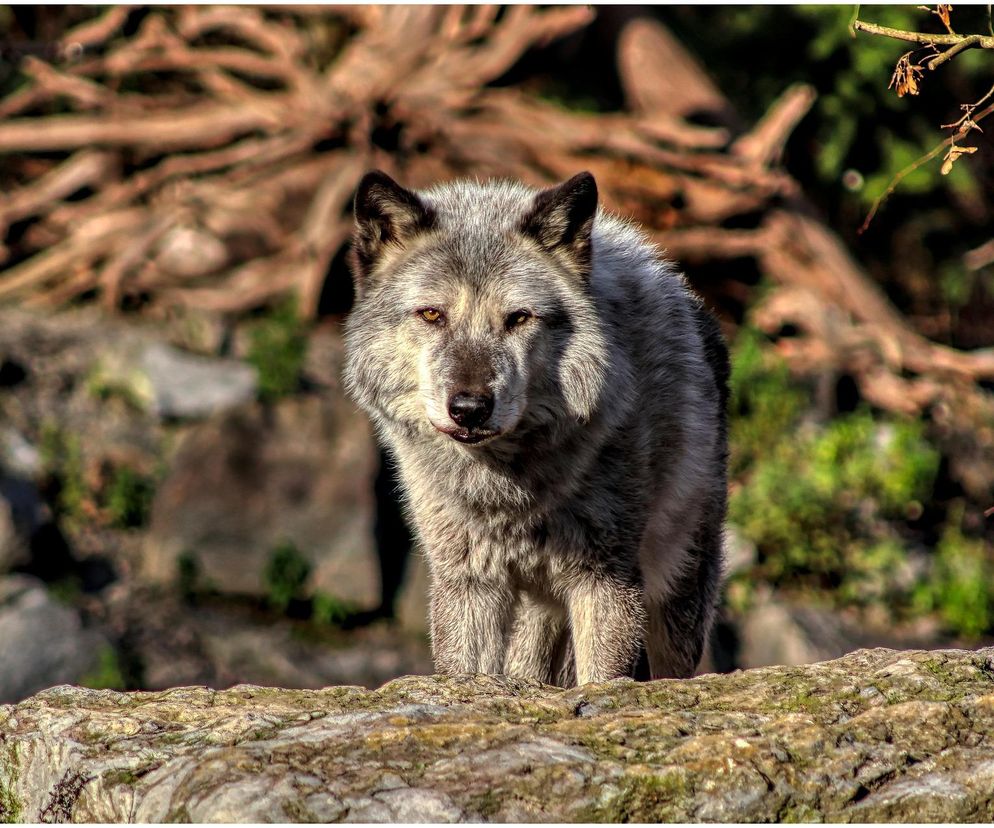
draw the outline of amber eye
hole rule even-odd
[[[423,319],[424,319],[430,323],[436,323],[440,321],[444,318],[442,313],[438,309],[432,308],[425,308],[419,312]]]
[[[506,326],[509,330],[525,323],[531,316],[530,312],[523,310],[512,312],[506,319]]]

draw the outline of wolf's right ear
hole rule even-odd
[[[562,260],[575,272],[584,277],[589,275],[591,264],[591,235],[598,204],[598,194],[595,179],[591,173],[583,172],[556,186],[540,191],[536,196],[530,210],[521,220],[521,230],[536,240],[548,251]]]
[[[375,170],[365,174],[358,185],[354,203],[355,228],[352,246],[356,274],[359,281],[364,281],[374,268],[385,247],[390,244],[401,244],[408,239],[431,228],[435,220],[435,213],[414,193],[405,189],[384,172]]]

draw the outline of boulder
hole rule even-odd
[[[801,665],[838,657],[856,648],[861,643],[855,631],[849,630],[838,613],[826,608],[794,604],[777,598],[767,591],[758,591],[756,603],[740,620],[738,627],[739,647],[737,657],[738,666],[748,668],[772,665]]]
[[[499,676],[406,677],[371,692],[354,686],[292,691],[242,685],[222,692],[200,687],[128,694],[60,686],[0,711],[0,821],[59,822],[481,822],[559,822],[988,821],[994,818],[994,649],[976,651],[859,651],[836,661],[796,668],[779,667],[642,684],[624,680],[564,690]]]
[[[103,354],[90,374],[89,383],[94,390],[117,393],[162,418],[200,418],[245,404],[256,397],[258,378],[255,368],[239,360],[211,357],[190,353],[160,341],[139,342],[134,336],[132,342],[121,342]]]
[[[224,414],[191,428],[185,435],[153,500],[149,530],[143,546],[142,575],[151,582],[175,583],[183,566],[204,586],[228,593],[264,596],[268,593],[266,572],[277,549],[290,545],[309,563],[308,591],[319,590],[363,609],[379,603],[379,577],[372,537],[375,450],[368,421],[338,393],[290,397],[270,407],[257,404]]]
[[[40,580],[24,575],[13,575],[0,579],[0,701],[9,702],[19,700],[39,690],[63,683],[79,681],[85,674],[96,668],[103,648],[109,645],[97,631],[83,629],[78,613],[54,600]]]

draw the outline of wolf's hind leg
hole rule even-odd
[[[720,523],[714,527],[702,524],[695,535],[686,570],[673,587],[671,594],[662,599],[646,598],[647,624],[644,646],[647,654],[652,679],[667,678],[684,678],[692,676],[698,665],[709,636],[721,579],[722,555],[722,536]]]
[[[538,680],[548,684],[556,683],[556,654],[561,645],[560,640],[566,628],[566,615],[562,608],[536,598],[528,593],[522,593],[517,606],[515,618],[510,637],[508,652],[504,671],[507,675]]]

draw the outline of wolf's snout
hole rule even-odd
[[[448,412],[451,418],[457,425],[469,429],[477,428],[487,421],[493,411],[494,403],[493,397],[489,395],[460,392],[450,397],[448,404]]]

